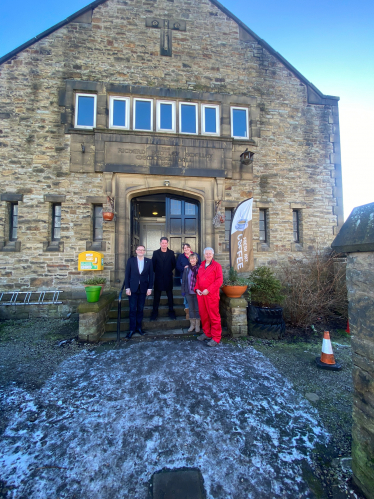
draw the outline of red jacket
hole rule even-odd
[[[223,274],[221,265],[217,261],[212,260],[211,264],[205,269],[205,260],[200,264],[195,287],[195,291],[198,289],[203,292],[206,288],[209,292],[209,295],[214,295],[219,296],[219,290],[223,282]]]

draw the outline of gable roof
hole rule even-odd
[[[241,28],[255,39],[259,45],[266,49],[269,53],[275,57],[291,72],[301,81],[307,86],[308,92],[308,102],[312,104],[321,104],[336,105],[340,98],[335,96],[325,95],[316,87],[310,82],[293,66],[267,43],[266,41],[262,39],[217,0],[210,0],[210,2],[218,8],[238,24]],[[26,42],[7,54],[0,58],[0,65],[9,60],[25,49],[62,27],[78,18],[87,12],[106,2],[108,0],[95,0],[95,1],[48,29]]]

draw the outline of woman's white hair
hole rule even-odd
[[[206,251],[212,251],[213,255],[214,253],[214,249],[210,247],[206,247],[203,252],[204,255]]]

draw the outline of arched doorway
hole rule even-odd
[[[200,252],[200,203],[196,200],[191,198],[175,195],[158,193],[144,196],[139,196],[132,199],[131,204],[131,254],[135,255],[136,245],[143,244],[146,248],[146,256],[151,257],[154,250],[158,249],[161,235],[169,238],[169,248],[173,250],[176,255],[182,252],[182,243],[189,243],[193,251]]]

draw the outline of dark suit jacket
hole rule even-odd
[[[140,275],[139,273],[137,257],[130,257],[127,262],[125,274],[125,289],[130,288],[131,292],[137,292],[139,285],[140,281],[140,293],[146,293],[148,289],[152,289],[154,279],[152,261],[148,258],[144,258],[144,266],[143,271]]]
[[[175,256],[173,250],[167,249],[166,255],[162,256],[161,248],[158,250],[154,251],[152,259],[154,272],[155,272],[155,279],[154,283],[157,290],[164,291],[169,290],[173,288],[173,275],[172,273],[175,268],[176,264]]]

